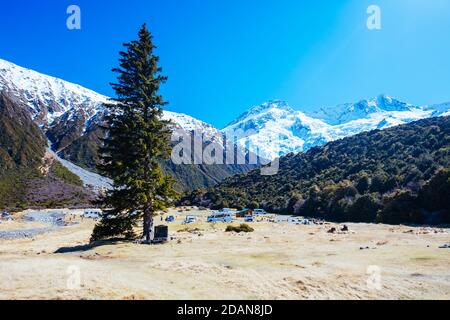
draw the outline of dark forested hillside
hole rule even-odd
[[[74,175],[53,159],[45,157],[47,142],[41,131],[32,120],[23,105],[3,90],[0,94],[0,209],[7,207],[24,208],[30,206],[39,206],[78,205],[89,202],[89,192],[83,188],[82,183],[78,177]]]
[[[185,198],[183,202],[216,207],[261,207],[273,212],[319,217],[337,221],[377,222],[396,223],[450,223],[450,170],[450,117],[428,119],[380,131],[379,130],[361,134],[330,143],[322,147],[317,147],[303,154],[291,155],[281,158],[279,174],[272,176],[261,176],[259,170],[229,178],[214,188],[196,191]]]
[[[162,167],[165,173],[173,176],[176,180],[176,189],[180,191],[191,191],[200,188],[205,188],[213,186],[227,178],[236,174],[246,173],[258,167],[258,165],[242,164],[201,165],[195,164],[187,165],[189,164],[176,165],[170,160],[162,162]],[[97,126],[93,126],[85,135],[78,139],[73,141],[66,148],[59,152],[60,156],[82,167],[92,171],[96,171],[96,165],[99,160],[98,149],[102,142],[104,131]]]
[[[0,174],[17,168],[31,166],[39,161],[43,158],[46,142],[38,127],[34,125],[27,112],[15,102],[4,92],[0,92]]]

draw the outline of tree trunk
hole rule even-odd
[[[148,212],[144,214],[143,234],[146,242],[150,243],[153,239],[153,215],[150,213]]]

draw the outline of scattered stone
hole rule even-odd
[[[334,228],[331,228],[331,229],[326,232],[332,234],[336,233],[337,229],[336,231],[336,228],[332,227]]]
[[[424,277],[424,275],[420,273],[412,273],[411,276],[414,277]]]
[[[56,212],[52,213],[44,212],[32,212],[25,215],[24,218],[27,221],[34,222],[34,221],[47,224],[49,225],[49,227],[41,228],[23,229],[19,230],[5,231],[0,232],[0,239],[11,239],[32,238],[38,235],[43,234],[54,231],[58,228],[66,226],[64,220],[66,214]]]
[[[31,238],[37,235],[44,234],[49,232],[53,230],[53,228],[35,228],[33,229],[14,230],[12,231],[4,231],[0,232],[0,239],[9,239],[7,240],[26,238]]]

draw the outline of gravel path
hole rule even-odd
[[[37,222],[45,223],[50,225],[54,227],[61,227],[65,225],[64,218],[65,218],[65,214],[64,213],[55,211],[56,212],[33,212],[29,213],[24,216],[26,220]]]
[[[40,228],[22,229],[18,230],[6,231],[0,231],[0,239],[13,239],[28,238],[33,237],[37,235],[54,231],[59,228],[63,227],[65,224],[64,217],[65,219],[65,214],[60,212],[32,212],[24,215],[24,219],[31,222],[38,222],[50,225],[48,227]]]

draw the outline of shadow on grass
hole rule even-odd
[[[101,246],[114,245],[121,243],[131,243],[132,241],[133,240],[121,239],[109,239],[111,240],[106,240],[96,241],[88,244],[75,246],[71,247],[62,247],[56,250],[54,253],[57,254],[71,253],[78,252],[85,252]]]

